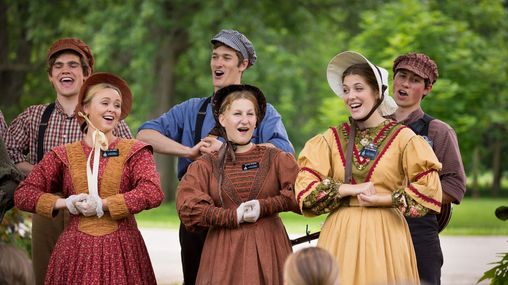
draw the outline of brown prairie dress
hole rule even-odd
[[[203,250],[196,284],[283,284],[283,267],[285,259],[292,251],[287,233],[277,213],[290,210],[299,212],[292,187],[299,169],[292,155],[273,148],[255,145],[252,149],[244,153],[236,154],[236,162],[232,162],[229,156],[225,166],[223,178],[222,195],[224,204],[222,207],[218,191],[218,160],[217,155],[212,156],[206,155],[193,162],[177,188],[177,209],[181,220],[189,230],[210,226]],[[253,199],[258,199],[261,207],[261,214],[257,222],[237,224],[236,209],[241,203]]]

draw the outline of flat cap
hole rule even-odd
[[[71,50],[78,53],[83,57],[88,59],[88,63],[90,67],[90,73],[93,73],[94,58],[93,57],[92,52],[90,48],[86,43],[81,40],[77,38],[64,38],[56,41],[52,44],[48,51],[47,58],[48,63],[52,56],[58,52],[65,50]]]
[[[222,30],[211,39],[211,43],[219,42],[224,44],[233,49],[241,53],[244,58],[248,60],[248,67],[249,67],[255,64],[257,57],[253,46],[250,40],[245,36],[241,33],[235,30]]]
[[[398,69],[405,69],[413,72],[424,79],[428,79],[433,85],[438,78],[438,69],[437,65],[431,58],[424,54],[412,52],[398,57],[394,60],[393,69],[394,75]]]

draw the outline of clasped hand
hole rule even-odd
[[[69,212],[75,215],[81,214],[88,217],[90,216],[97,215],[98,217],[102,217],[104,213],[102,207],[102,199],[99,197],[93,196],[83,193],[76,195],[72,195],[65,199],[65,203],[67,208]]]
[[[368,207],[371,206],[391,206],[391,195],[388,193],[385,194],[377,193],[375,188],[372,182],[368,182],[364,183],[353,185],[354,189],[356,195],[360,206]]]
[[[259,219],[260,213],[260,204],[258,200],[251,200],[240,204],[236,211],[237,211],[237,216],[238,224],[245,222],[253,223],[257,221]]]

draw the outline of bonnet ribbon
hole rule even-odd
[[[98,192],[98,173],[100,154],[100,150],[104,150],[104,151],[108,149],[108,141],[104,133],[95,127],[87,117],[83,113],[79,112],[78,113],[79,116],[83,117],[89,126],[93,127],[94,130],[92,134],[92,149],[88,157],[87,162],[87,181],[89,193],[90,196],[94,197],[96,202],[102,204]],[[97,208],[97,216],[101,217],[104,213],[101,206]],[[93,154],[93,169],[91,169],[90,164],[91,158]]]

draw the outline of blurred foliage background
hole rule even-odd
[[[412,0],[390,1],[302,0],[260,1],[136,0],[64,0],[58,1],[0,0],[0,106],[8,122],[29,105],[52,102],[55,96],[45,70],[47,48],[60,37],[79,37],[89,44],[96,60],[95,71],[115,72],[127,80],[134,94],[133,113],[126,119],[134,134],[142,122],[158,116],[175,104],[192,97],[210,96],[212,92],[210,65],[211,37],[224,28],[240,30],[253,42],[259,61],[244,74],[244,82],[259,86],[282,115],[291,140],[298,154],[306,141],[314,135],[346,119],[348,112],[327,85],[325,72],[328,61],[336,54],[345,50],[355,50],[364,54],[373,62],[390,70],[393,61],[399,54],[414,51],[426,53],[438,63],[440,76],[432,93],[422,102],[426,112],[449,123],[457,133],[469,182],[468,196],[508,196],[507,167],[503,162],[508,150],[507,130],[508,114],[508,2],[499,0]],[[169,198],[173,198],[176,182],[175,159],[158,156],[158,166]]]

